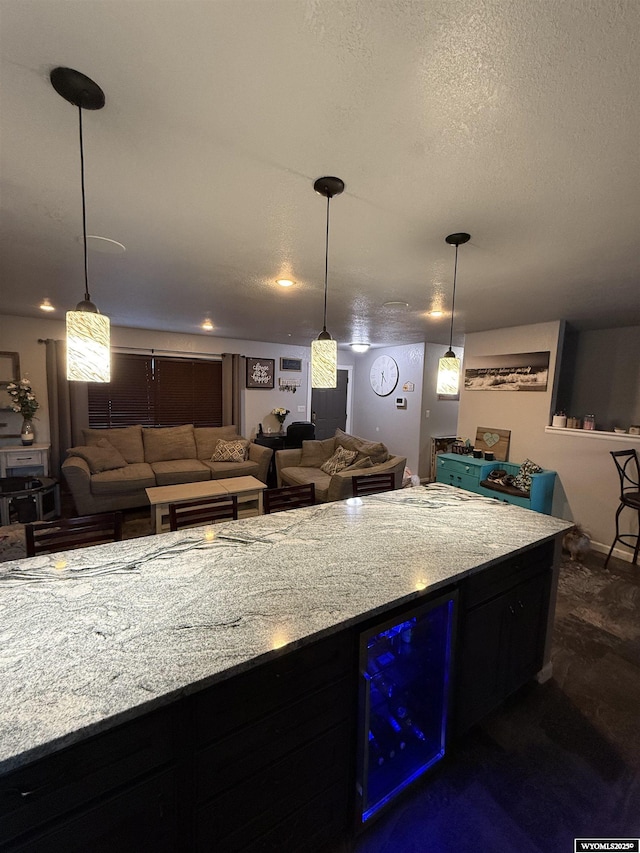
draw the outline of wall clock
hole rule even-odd
[[[398,366],[395,360],[391,356],[383,355],[375,359],[371,367],[370,374],[370,383],[373,390],[378,396],[386,396],[392,393],[396,386],[398,381]]]

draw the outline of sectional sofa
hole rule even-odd
[[[235,426],[213,427],[195,427],[189,424],[170,428],[145,428],[138,426],[109,429],[83,429],[85,444],[69,449],[62,467],[62,472],[71,492],[78,515],[144,506],[148,504],[145,488],[251,475],[266,483],[268,469],[273,450],[251,443],[237,434]]]

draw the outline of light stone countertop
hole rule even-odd
[[[8,771],[243,670],[290,649],[430,593],[508,555],[566,532],[571,523],[440,484],[368,496],[357,505],[344,501],[216,525],[213,541],[204,538],[208,528],[197,528],[0,564],[0,773]]]

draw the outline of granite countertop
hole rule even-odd
[[[313,638],[323,636],[431,592],[519,550],[558,535],[572,526],[567,522],[439,484],[370,496],[355,504],[345,501],[220,524],[0,564],[0,772],[5,772],[229,676]]]

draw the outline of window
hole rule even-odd
[[[92,428],[120,427],[137,424],[145,426],[172,426],[189,423],[199,426],[222,426],[222,363],[218,361],[114,353],[112,357],[112,377],[110,383],[88,383],[89,423]]]

